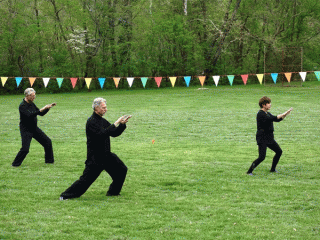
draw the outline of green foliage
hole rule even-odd
[[[318,70],[320,49],[319,43],[320,11],[320,3],[316,0],[305,0],[283,1],[274,0],[264,1],[251,0],[245,1],[206,1],[202,0],[188,1],[188,15],[183,12],[183,0],[167,1],[82,1],[76,0],[60,1],[19,1],[3,0],[0,6],[0,14],[2,18],[0,25],[0,76],[47,77],[124,77],[185,76],[241,74],[270,72],[264,66],[264,55],[282,71],[282,55],[275,60],[270,56],[286,47],[303,48],[303,69],[307,71]],[[294,72],[301,71],[300,66],[294,66]]]

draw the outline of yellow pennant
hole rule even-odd
[[[203,86],[205,81],[205,78],[207,77],[203,76],[198,76],[199,80],[201,84],[201,86]]]
[[[115,83],[116,88],[118,88],[119,82],[120,82],[120,78],[113,78]]]
[[[92,78],[85,78],[85,81],[88,88],[89,90],[90,83],[91,85]]]
[[[171,82],[173,88],[176,82],[177,77],[169,77],[169,78]]]
[[[32,87],[36,79],[36,78],[29,77],[29,81],[31,86]]]
[[[1,77],[1,79],[3,87],[4,87],[5,84],[8,78],[9,77]]]
[[[292,73],[285,73],[285,75],[289,83],[291,81],[291,77]]]
[[[257,77],[260,83],[261,85],[263,80],[264,74],[256,74]]]

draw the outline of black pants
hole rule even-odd
[[[120,160],[116,154],[111,153],[107,160],[105,165],[87,164],[81,177],[76,181],[64,192],[60,195],[65,199],[76,198],[84,194],[91,185],[98,177],[104,169],[111,177],[113,181],[111,184],[107,193],[107,195],[119,195],[126,177],[127,172],[127,168],[124,163]]]
[[[44,148],[45,152],[45,162],[48,163],[53,163],[54,161],[52,142],[50,138],[39,128],[38,127],[32,132],[31,132],[23,128],[20,128],[21,139],[22,141],[22,146],[15,159],[12,164],[12,166],[20,166],[25,158],[29,152],[31,142],[32,138],[33,138],[39,142]]]
[[[282,154],[282,150],[276,141],[274,141],[270,143],[263,143],[258,145],[259,155],[259,156],[252,164],[247,173],[252,173],[253,170],[265,159],[267,147],[274,151],[275,153],[275,157],[274,155],[272,166],[270,171],[275,171],[277,165]]]

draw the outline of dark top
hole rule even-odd
[[[115,137],[120,136],[126,128],[126,124],[121,124],[117,127],[113,124],[111,124],[105,119],[100,116],[94,112],[88,119],[86,125],[87,147],[87,159],[86,164],[96,164],[101,165],[108,162],[108,157],[111,153],[110,144],[110,136]]]
[[[278,119],[277,116],[275,116],[268,112],[264,112],[263,110],[259,110],[259,111],[257,114],[257,131],[256,136],[257,144],[268,143],[270,143],[274,141],[274,134],[273,136],[274,129],[273,122],[279,122],[283,120],[282,118]]]
[[[19,107],[20,119],[20,128],[22,128],[25,130],[30,131],[34,131],[37,127],[37,115],[43,116],[50,110],[48,109],[47,109],[42,112],[41,112],[33,102],[29,103],[25,101],[25,99],[24,98]]]

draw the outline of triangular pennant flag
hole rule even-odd
[[[16,77],[15,80],[16,78],[17,88],[19,86],[22,80],[22,77]]]
[[[76,83],[78,79],[79,78],[70,78],[73,88],[75,88]]]
[[[185,76],[184,78],[187,86],[188,88],[191,80],[191,76]]]
[[[292,73],[285,73],[285,74],[286,77],[289,83],[291,80]]]
[[[113,78],[114,80],[114,82],[117,89],[121,78]]]
[[[200,82],[202,87],[203,87],[205,80],[206,76],[198,76]]]
[[[176,82],[177,77],[169,77],[170,81],[171,81],[172,87],[174,87]]]
[[[56,79],[59,87],[60,89],[63,81],[63,78],[58,78]]]
[[[148,78],[146,77],[142,77],[141,80],[142,83],[144,88],[145,88]]]
[[[157,85],[159,89],[162,79],[162,77],[154,77],[155,81],[157,84]]]
[[[263,80],[264,74],[256,74],[257,77],[260,83],[261,85]]]
[[[216,86],[217,86],[220,78],[220,76],[213,76],[214,81]],[[232,81],[233,81],[233,80],[232,79]],[[231,83],[231,85],[232,85],[232,84]]]
[[[106,78],[98,78],[99,84],[100,82],[101,90],[103,88],[105,81]],[[89,87],[88,86],[88,88],[89,88]]]
[[[248,74],[244,75],[241,75],[244,85],[248,84],[247,83],[248,78]]]
[[[93,78],[85,78],[85,81],[88,89],[89,89],[92,79]]]
[[[29,81],[31,86],[32,87],[36,79],[37,78],[31,77],[29,77]]]
[[[234,75],[229,75],[227,76],[230,84],[232,86],[234,78]]]
[[[305,82],[306,76],[307,73],[305,72],[299,72],[300,75],[303,81],[304,82]]]
[[[44,86],[47,87],[48,83],[50,79],[51,78],[43,78]]]
[[[3,88],[5,84],[8,78],[9,77],[1,77],[1,81],[3,86]]]
[[[135,78],[127,78],[128,83],[130,87],[132,86],[134,79]]]
[[[277,79],[278,75],[278,73],[271,73],[271,76],[275,84],[276,84]]]
[[[314,72],[319,82],[320,80],[320,71],[316,71]]]

